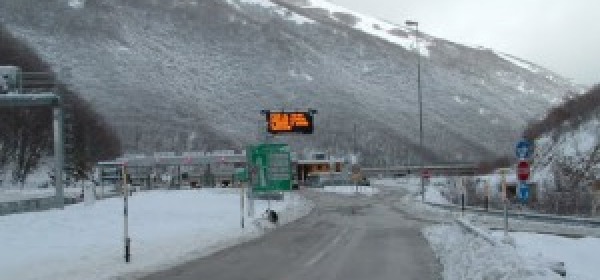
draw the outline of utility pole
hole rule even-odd
[[[353,128],[353,151],[356,156],[357,153],[357,125],[358,124],[354,123]]]
[[[417,88],[418,92],[419,114],[419,146],[422,154],[424,150],[423,143],[423,125],[422,102],[421,77],[421,64],[419,42],[419,23],[416,21],[409,21],[411,20],[405,22],[406,25],[411,26],[415,26],[416,33],[415,38],[415,42],[417,53]],[[421,154],[420,161],[420,181],[421,185],[422,203],[425,199],[424,180],[423,176],[424,168],[424,160]]]

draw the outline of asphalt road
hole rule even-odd
[[[345,280],[406,279],[441,279],[441,267],[420,231],[426,223],[413,218],[392,206],[404,193],[392,190],[383,190],[380,194],[371,197],[363,196],[350,196],[304,191],[305,195],[316,203],[315,209],[307,216],[293,223],[280,227],[260,238],[225,250],[204,258],[193,261],[143,278],[148,280],[157,279],[191,280],[200,279],[223,280],[245,279],[260,280],[305,280],[312,279],[326,280],[341,279]]]

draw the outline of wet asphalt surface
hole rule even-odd
[[[418,220],[394,205],[407,193],[401,190],[382,187],[380,193],[372,196],[360,195],[343,195],[302,190],[303,195],[315,202],[315,207],[310,214],[294,222],[277,228],[258,239],[229,248],[209,256],[149,275],[142,279],[150,280],[167,279],[184,280],[201,279],[222,280],[245,279],[260,280],[264,279],[299,280],[317,279],[321,280],[420,279],[441,279],[441,266],[421,233],[422,227],[428,225],[427,221]]]

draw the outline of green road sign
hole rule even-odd
[[[254,146],[250,146],[247,148],[248,178],[254,192],[269,192],[290,191],[292,178],[291,165],[291,158],[288,145],[284,144],[262,144]]]

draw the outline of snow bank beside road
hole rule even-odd
[[[445,280],[474,279],[548,280],[555,279],[563,279],[542,264],[533,259],[525,258],[519,255],[515,248],[505,245],[493,246],[483,239],[466,233],[456,225],[437,225],[426,228],[423,232],[443,266],[443,276]]]
[[[125,265],[123,255],[123,202],[121,197],[99,201],[94,206],[75,205],[59,210],[13,215],[0,217],[0,239],[3,245],[0,251],[0,271],[3,279],[106,279],[126,275],[140,275],[205,255],[263,234],[264,223],[247,222],[245,230],[240,228],[239,190],[229,189],[205,189],[189,191],[157,191],[134,194],[130,199],[129,220],[132,243],[132,262]],[[284,223],[306,215],[312,207],[311,203],[295,194],[286,194],[286,201],[272,202],[271,207],[280,213],[280,221]],[[266,201],[257,201],[255,205],[257,216],[261,215],[267,207]]]
[[[518,252],[522,257],[532,259],[551,259],[564,262],[567,274],[567,279],[588,280],[598,279],[600,272],[600,266],[597,265],[597,257],[600,250],[600,238],[583,238],[577,239],[551,235],[520,232],[510,233],[516,243],[516,247]],[[503,233],[495,231],[494,235],[498,236]]]
[[[362,194],[368,195],[368,196],[379,193],[379,190],[376,188],[368,186],[324,186],[324,188],[322,189],[317,189],[323,192],[328,192],[341,194],[352,195],[357,193]]]
[[[374,186],[387,187],[391,187],[400,188],[404,189],[413,195],[414,195],[417,200],[421,201],[421,187],[420,178],[407,177],[406,178],[390,179],[375,179],[371,181]],[[447,180],[446,178],[432,178],[425,186],[425,201],[427,202],[441,204],[450,204],[450,202],[446,199],[442,193],[444,192],[446,187],[445,184]]]
[[[439,204],[450,204],[450,203],[442,194],[442,190],[441,192],[440,186],[434,185],[428,185],[430,186],[425,186],[425,201],[427,202]]]

